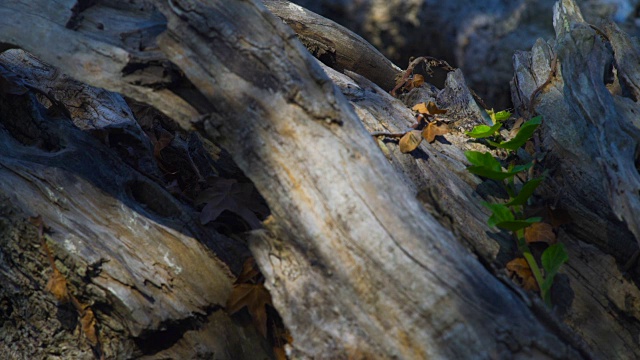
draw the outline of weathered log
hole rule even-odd
[[[465,245],[486,263],[500,270],[515,256],[517,249],[510,234],[489,228],[486,223],[489,213],[480,204],[478,196],[491,202],[504,191],[493,182],[482,181],[464,171],[455,170],[464,168],[465,160],[461,150],[465,149],[487,151],[483,146],[468,141],[467,137],[454,131],[431,145],[422,144],[411,156],[400,153],[396,141],[380,141],[379,145],[395,169],[405,175],[405,182],[416,194],[426,208],[442,223],[450,227],[463,241]],[[556,314],[574,331],[582,337],[601,358],[635,358],[640,350],[635,341],[638,313],[633,301],[624,300],[640,298],[640,293],[636,284],[617,268],[616,259],[593,246],[590,237],[578,238],[572,230],[573,225],[565,225],[558,234],[558,238],[568,250],[570,258],[552,293]],[[350,73],[351,79],[330,69],[325,69],[352,104],[370,132],[400,132],[408,127],[415,118],[412,113],[376,86],[360,76]],[[452,89],[439,90],[427,87],[412,91],[405,99],[410,104],[421,101],[433,100],[444,108],[438,100]],[[462,79],[449,80],[450,85],[458,84]],[[460,77],[460,72],[450,74],[451,78]],[[463,99],[469,96],[468,92],[457,97]],[[446,161],[432,161],[443,156]],[[503,271],[497,271],[496,276],[501,277]],[[473,110],[473,105],[466,110]],[[448,113],[441,117],[448,118]],[[620,318],[619,313],[626,314]]]
[[[444,59],[463,70],[468,83],[491,107],[503,108],[511,106],[507,83],[510,78],[512,53],[517,50],[528,50],[534,44],[536,39],[553,36],[552,9],[555,0],[528,1],[524,0],[474,0],[452,1],[417,0],[363,0],[357,1],[335,0],[293,0],[298,4],[321,15],[336,21],[362,36],[400,67],[405,67],[410,57],[428,55]],[[613,19],[625,25],[625,30],[637,36],[636,15],[634,11],[637,2],[626,0],[613,1],[601,0],[583,1],[587,19],[592,23],[605,19]]]
[[[75,10],[72,18],[54,11],[38,25],[52,30],[66,42],[62,49],[43,47],[45,38],[17,31],[23,9],[11,1],[0,6],[0,14],[13,14],[0,20],[0,41],[28,49],[75,78],[125,94],[159,108],[186,128],[193,126],[225,147],[266,198],[274,215],[265,223],[267,230],[252,234],[251,247],[264,272],[276,306],[294,336],[293,355],[301,357],[434,357],[459,358],[526,355],[545,358],[590,357],[589,353],[546,316],[527,307],[528,296],[513,292],[470,256],[453,234],[417,202],[411,182],[391,167],[344,98],[300,44],[292,39],[292,32],[256,2],[176,1],[156,4],[168,23],[162,22],[152,6],[134,14],[134,4],[116,7],[103,3]],[[464,191],[453,198],[429,203],[453,205],[457,199],[468,199],[471,218],[482,212],[469,186],[479,182],[463,169],[458,143],[453,143],[433,146],[445,154],[427,149],[429,164],[442,173],[432,186],[440,192],[449,184],[443,179],[458,179],[451,188]],[[128,43],[108,23],[101,26],[109,31],[90,30],[99,12],[130,20],[127,30],[151,40],[165,28],[151,57]],[[154,20],[154,31],[134,21],[141,18]],[[168,80],[156,69],[176,70]],[[477,246],[469,229],[465,231],[468,245]],[[92,65],[96,61],[105,69],[108,79]],[[469,228],[483,228],[478,217]],[[465,220],[462,212],[450,217]],[[495,250],[479,252],[492,257]],[[70,56],[66,49],[80,50]]]
[[[637,149],[640,142],[640,129],[637,122],[638,105],[635,85],[637,76],[637,45],[613,24],[605,25],[601,30],[586,24],[574,2],[561,1],[555,9],[556,40],[547,42],[539,40],[530,52],[518,52],[514,57],[515,76],[512,85],[513,100],[517,110],[524,114],[538,113],[544,117],[541,134],[541,145],[549,152],[544,162],[552,170],[543,188],[544,196],[553,200],[555,206],[567,211],[573,219],[559,239],[570,244],[571,259],[582,258],[581,262],[570,261],[567,271],[571,277],[577,276],[585,281],[571,281],[576,300],[564,319],[595,348],[610,349],[606,357],[634,358],[640,355],[634,333],[638,327],[637,257],[639,236],[640,180]],[[595,304],[602,304],[596,320],[586,321],[593,317],[593,306],[587,298],[597,300]],[[614,322],[608,321],[607,332],[601,330],[607,314],[617,314]],[[621,279],[618,267],[627,272],[636,284]],[[616,277],[620,282],[606,280],[609,275]]]
[[[265,0],[264,4],[272,13],[280,18],[296,32],[302,42],[312,54],[326,65],[339,71],[347,69],[366,77],[387,91],[392,90],[396,84],[395,78],[400,74],[401,70],[362,38],[338,24],[311,12],[288,1],[276,0]]]
[[[225,263],[237,263],[243,252],[241,245],[200,225],[196,212],[180,203],[150,175],[136,170],[138,163],[125,164],[130,157],[138,160],[153,159],[151,149],[127,105],[119,95],[72,81],[26,54],[14,50],[0,54],[0,64],[23,77],[25,85],[34,90],[18,95],[4,93],[0,100],[0,116],[3,126],[0,132],[0,188],[4,224],[0,249],[2,290],[4,326],[0,351],[20,358],[57,356],[61,358],[94,358],[86,341],[79,342],[74,332],[77,322],[73,311],[62,305],[56,308],[53,296],[44,291],[51,269],[33,227],[27,223],[27,216],[42,216],[48,230],[47,243],[78,301],[89,304],[97,317],[99,333],[99,351],[111,358],[127,358],[147,355],[149,359],[170,356],[189,358],[215,353],[229,359],[265,356],[258,333],[235,325],[222,309],[230,292],[233,277]],[[59,105],[57,109],[47,100],[48,110],[36,98],[44,94]],[[193,338],[203,342],[199,348],[187,346]],[[71,118],[55,112],[61,107],[67,110]],[[108,145],[97,140],[112,136]],[[129,136],[116,140],[128,128]],[[83,109],[95,109],[96,113],[89,115]],[[202,339],[223,337],[226,341]],[[129,152],[117,154],[125,147]]]
[[[613,24],[605,26],[602,31],[585,23],[579,10],[575,5],[563,3],[556,12],[556,40],[549,44],[539,41],[530,53],[517,53],[514,62],[516,73],[513,84],[514,100],[519,111],[544,115],[542,143],[549,150],[555,164],[548,191],[556,197],[558,206],[566,208],[575,220],[572,230],[581,238],[588,239],[624,264],[638,248],[636,240],[640,240],[640,220],[637,215],[640,210],[640,177],[637,163],[640,132],[636,115],[640,110],[636,102],[637,92],[634,81],[638,74],[633,58],[637,58],[638,46]]]

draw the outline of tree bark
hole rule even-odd
[[[474,0],[452,1],[420,0],[297,0],[292,1],[321,15],[334,20],[361,35],[395,63],[404,68],[411,57],[427,55],[447,60],[453,65],[462,69],[469,85],[492,107],[503,109],[511,106],[511,100],[508,94],[508,83],[512,73],[511,59],[514,51],[531,49],[537,38],[548,38],[553,36],[552,16],[554,0],[527,1],[523,0]],[[637,1],[631,0],[608,1],[604,0],[583,0],[576,3],[584,7],[585,15],[589,23],[596,24],[604,19],[617,20],[630,35],[639,36],[636,21],[637,16],[633,10],[637,5]]]
[[[444,144],[422,145],[416,155],[399,154],[396,144],[372,141],[369,130],[405,130],[414,120],[409,110],[368,80],[349,72],[351,80],[320,66],[294,37],[293,32],[256,1],[178,1],[118,4],[107,1],[50,10],[36,20],[32,13],[47,8],[47,1],[7,2],[0,6],[0,42],[25,49],[75,79],[119,93],[159,109],[186,130],[194,130],[224,147],[266,200],[272,214],[264,223],[265,229],[249,234],[249,245],[262,270],[276,307],[294,338],[290,354],[295,358],[483,358],[528,356],[538,358],[634,357],[639,351],[631,337],[637,324],[636,304],[621,309],[639,290],[611,265],[611,257],[596,251],[593,257],[610,272],[582,278],[591,264],[578,255],[588,253],[579,232],[567,240],[573,265],[568,272],[573,287],[579,285],[580,304],[598,306],[603,297],[612,299],[616,310],[632,316],[627,322],[605,314],[602,320],[617,325],[620,332],[611,349],[599,342],[597,330],[578,323],[580,311],[568,322],[592,346],[589,350],[540,305],[540,301],[491,274],[493,266],[503,265],[513,251],[507,237],[488,228],[480,197],[496,196],[495,190],[464,170],[463,150],[480,145],[468,143],[459,131],[484,121],[482,110],[475,105],[459,71],[449,74],[446,88],[413,91],[404,98],[407,103],[430,97],[449,111],[445,120],[454,130]],[[128,319],[112,324],[103,319],[102,332],[122,339],[113,346],[134,342],[125,351],[105,346],[107,356],[144,353],[144,331],[159,331],[165,324],[184,321],[193,327],[195,313],[215,330],[230,320],[220,310],[231,285],[229,274],[217,259],[233,263],[223,236],[193,224],[193,211],[172,199],[162,188],[131,170],[107,166],[90,170],[73,169],[67,156],[78,156],[45,136],[45,141],[16,143],[14,138],[43,138],[42,133],[23,134],[6,125],[2,167],[25,196],[39,196],[40,201],[16,202],[22,193],[11,197],[16,206],[6,213],[38,213],[59,234],[73,233],[66,224],[83,218],[89,231],[74,239],[51,236],[52,248],[70,257],[63,264],[100,264],[101,274],[69,278],[75,284],[95,286],[103,297],[87,292],[82,296],[104,305],[102,318]],[[229,342],[200,344],[206,350],[234,358],[233,345],[254,346],[247,356],[261,353],[259,341],[232,325],[223,335]],[[71,199],[73,186],[87,189],[91,201],[61,212],[55,199]],[[80,159],[108,165],[121,162],[102,153],[94,140]],[[149,254],[120,250],[119,244],[135,250],[134,239],[162,238],[162,245],[148,245]],[[207,331],[188,331],[185,326],[175,342],[183,348],[203,338]],[[558,7],[557,24],[579,24],[579,20],[565,13],[576,4],[566,0]],[[634,221],[628,216],[635,205],[633,197],[625,206],[612,209],[633,229]],[[44,182],[32,174],[45,164],[53,166],[38,193],[30,186]],[[132,122],[128,128],[139,148],[149,144]],[[101,215],[118,208],[109,223],[87,216],[99,207]],[[107,247],[108,261],[96,261],[90,246]],[[21,171],[32,175],[15,176],[23,168],[12,158],[22,156],[35,164]],[[632,130],[620,163],[628,170],[628,145],[638,140]],[[91,241],[104,235],[90,229],[110,228],[110,240]],[[611,205],[622,188],[610,181]],[[116,96],[106,109],[117,109],[123,102]],[[619,287],[604,295],[602,285],[614,283]],[[20,31],[21,23],[37,24],[31,32]],[[34,94],[15,95],[25,102],[34,101]],[[85,135],[60,122],[65,130],[80,137]],[[171,356],[177,345],[153,356]],[[212,237],[217,239],[208,250],[201,243]],[[60,46],[47,47],[51,38],[60,39]],[[601,142],[600,151],[612,151]],[[37,155],[46,150],[57,155]],[[2,189],[7,198],[10,186]],[[474,251],[482,263],[466,249]]]

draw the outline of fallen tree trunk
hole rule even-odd
[[[39,25],[66,41],[58,48],[45,48],[42,33],[15,30],[29,13],[11,1],[0,6],[0,41],[26,49],[79,80],[119,92],[160,109],[186,129],[194,129],[223,146],[266,199],[272,213],[263,230],[251,234],[250,247],[262,269],[275,305],[293,336],[292,356],[337,358],[352,357],[452,358],[533,356],[551,358],[590,358],[591,354],[533,300],[498,280],[460,244],[473,249],[487,265],[506,261],[497,254],[507,246],[504,234],[495,236],[482,222],[484,214],[478,194],[492,196],[476,189],[481,182],[465,171],[461,150],[468,146],[461,134],[452,133],[450,145],[421,146],[422,156],[400,155],[394,145],[386,158],[362,124],[400,130],[412,124],[413,116],[395,100],[354,74],[355,83],[335,75],[334,80],[357,108],[358,117],[345,98],[283,24],[256,2],[170,2],[142,8],[134,4],[113,7],[107,2],[73,10],[71,19],[65,11],[48,13],[47,21],[39,20]],[[475,106],[459,72],[454,72],[444,92],[414,94],[414,99],[427,95],[451,110],[451,122],[458,130],[483,121],[481,111]],[[204,301],[182,311],[174,319],[188,317],[188,313],[222,304],[224,292],[208,296],[231,284],[222,280],[226,275],[206,249],[193,244],[193,256],[210,256],[208,273],[222,282],[220,286],[186,287]],[[154,215],[139,206],[147,197],[128,202],[120,193],[128,182],[112,183],[113,198],[153,219]],[[88,277],[74,283],[91,282],[111,297],[105,304],[124,302],[131,290],[119,292]],[[31,202],[19,204],[20,211],[44,213],[47,224],[60,215],[35,209]],[[629,357],[637,351],[637,344],[626,343],[614,353]],[[428,188],[430,212],[415,197],[417,190]],[[595,355],[609,356],[609,350],[590,340]],[[396,110],[387,125],[381,115],[390,108],[380,104],[390,104]],[[108,309],[121,318],[129,317],[131,308]],[[124,338],[141,336],[134,326],[124,328]],[[144,274],[133,274],[137,289],[145,288]],[[179,227],[178,234],[195,238],[193,229]],[[183,249],[173,249],[166,254],[170,264]],[[623,278],[619,272],[605,279],[612,282]],[[118,14],[118,25],[103,20]],[[626,283],[630,294],[638,293],[633,284]],[[213,249],[220,259],[225,257],[223,249]],[[416,177],[415,167],[429,170]],[[456,119],[456,107],[467,115]],[[106,348],[107,356],[118,354],[117,350]],[[121,35],[135,33],[134,42]],[[120,223],[135,215],[127,211]],[[54,243],[65,244],[64,239],[52,237]],[[230,332],[231,339],[242,338],[241,334]],[[111,257],[121,256],[113,250],[106,252]],[[363,99],[372,105],[357,107]],[[190,241],[167,238],[170,243]],[[193,258],[183,258],[181,264],[188,264]],[[159,316],[173,313],[166,308]],[[48,210],[51,201],[42,200]],[[30,6],[45,6],[34,1]]]

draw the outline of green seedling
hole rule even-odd
[[[543,177],[536,178],[524,183],[518,192],[514,183],[516,174],[526,171],[532,167],[533,163],[518,165],[510,164],[505,171],[500,162],[489,153],[473,151],[466,151],[465,155],[471,165],[466,168],[473,174],[501,182],[509,195],[509,200],[503,204],[483,202],[483,205],[490,209],[492,213],[487,222],[489,226],[511,231],[514,235],[520,252],[527,262],[540,290],[540,294],[547,305],[551,307],[550,291],[555,277],[561,265],[569,259],[563,244],[555,244],[548,247],[543,253],[541,257],[543,272],[531,252],[524,235],[525,229],[533,224],[542,221],[540,217],[523,218],[523,208],[543,180]],[[538,116],[524,123],[514,138],[508,141],[498,142],[487,139],[487,143],[496,147],[514,151],[524,145],[531,137],[541,123],[541,117]],[[491,126],[483,125],[477,126],[471,131],[466,134],[476,139],[491,138],[496,139],[501,125],[500,121],[504,121],[510,117],[511,113],[505,111],[496,113],[487,110],[495,124]]]
[[[473,128],[472,131],[466,132],[466,135],[477,139],[491,137],[496,135],[500,129],[502,125],[501,123],[496,123],[492,126],[484,125],[479,125]]]
[[[506,171],[502,170],[502,167],[498,160],[493,157],[490,153],[485,153],[474,151],[466,151],[465,155],[472,166],[467,167],[467,170],[476,175],[495,180],[503,180],[514,177],[517,173],[528,170],[533,164],[531,163],[514,166]]]
[[[517,134],[514,138],[508,141],[504,141],[499,143],[489,140],[486,141],[491,145],[498,148],[502,148],[514,151],[524,145],[532,136],[535,131],[541,123],[541,117],[539,116],[533,118],[522,125]]]
[[[493,109],[489,110],[485,110],[490,117],[494,124],[507,120],[511,117],[512,113],[506,110],[496,112],[495,113]]]

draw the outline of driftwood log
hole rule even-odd
[[[296,30],[305,29],[310,50],[339,72],[318,63],[285,24],[257,1],[70,2],[54,5],[43,1],[5,1],[0,7],[0,42],[5,50],[0,57],[2,93],[0,97],[0,192],[3,223],[0,244],[0,311],[4,319],[0,350],[12,357],[107,358],[263,358],[271,351],[256,331],[226,314],[224,306],[246,250],[242,243],[201,224],[193,204],[171,191],[148,135],[149,123],[173,120],[176,128],[202,136],[188,143],[205,151],[204,164],[228,155],[254,184],[271,210],[263,228],[244,235],[264,275],[275,306],[294,339],[288,349],[293,358],[637,358],[640,309],[637,267],[631,255],[638,249],[638,152],[637,95],[636,44],[613,24],[600,30],[585,23],[573,1],[563,0],[555,7],[556,40],[538,42],[531,53],[516,53],[513,95],[522,116],[544,115],[540,141],[551,177],[537,197],[569,212],[573,220],[558,233],[571,257],[554,289],[555,311],[549,312],[535,295],[522,291],[504,275],[503,265],[516,254],[509,235],[488,227],[481,200],[502,197],[498,186],[467,173],[463,150],[483,148],[461,132],[486,121],[484,112],[474,101],[459,69],[448,74],[444,90],[427,84],[396,99],[388,95],[388,77],[374,78],[370,68],[399,71],[387,60],[365,64],[364,59],[381,58],[358,37],[345,31],[317,33],[312,23],[284,21]],[[44,290],[50,270],[36,230],[26,219],[39,214],[48,228],[45,241],[78,300],[91,306],[96,316],[101,348],[77,340],[75,316]],[[442,118],[453,132],[408,154],[402,154],[393,140],[371,137],[370,132],[406,130],[416,120],[408,107],[430,99],[449,111]],[[345,61],[341,49],[357,46],[345,41],[355,41],[366,56]],[[227,153],[205,152],[207,140],[221,146]],[[195,176],[205,176],[206,167],[194,160]],[[326,61],[327,49],[337,60]]]

